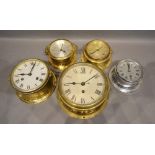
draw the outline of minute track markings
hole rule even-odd
[[[104,91],[105,87],[104,86],[104,76],[102,76],[102,72],[99,72],[101,71],[92,67],[80,65],[77,67],[78,66],[69,69],[68,71],[68,67],[66,70],[62,75],[60,79],[62,79],[61,83],[62,83],[60,90],[62,89],[62,92],[64,99],[68,99],[68,103],[70,100],[70,102],[81,105],[84,104],[88,105],[92,103],[98,102],[102,95],[100,93]],[[72,79],[68,79],[67,75],[68,76],[72,76]],[[98,94],[95,93],[95,90],[99,90],[97,92]],[[75,98],[76,96],[76,100],[75,102]]]

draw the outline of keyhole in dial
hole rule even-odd
[[[85,93],[85,90],[82,90],[82,93]]]

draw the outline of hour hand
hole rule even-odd
[[[64,50],[63,49],[63,45],[62,43],[60,50],[61,51],[65,53],[67,52]]]
[[[60,50],[61,52],[63,49],[63,45],[62,43]]]
[[[73,85],[77,84],[81,84],[82,83],[71,82],[69,83],[65,83],[65,85],[72,84]]]
[[[28,74],[22,73],[21,74],[17,74],[23,76],[25,75],[29,75]]]
[[[99,48],[94,51],[90,53],[93,54],[101,49],[102,47]]]
[[[29,74],[32,74],[32,72],[36,64],[36,60],[35,63],[33,65]]]
[[[130,64],[129,63],[127,64],[128,68],[128,72],[131,72]]]

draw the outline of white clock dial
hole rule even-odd
[[[66,71],[61,79],[61,84],[63,96],[65,96],[66,99],[78,105],[87,105],[92,104],[101,99],[103,99],[103,96],[105,88],[105,82],[104,78],[102,74],[99,70],[95,68],[90,65],[86,65],[85,63],[80,63],[72,66]]]
[[[37,59],[28,59],[24,61],[23,61],[17,65],[13,71],[12,76],[12,82],[14,87],[18,90],[22,92],[30,92],[36,90],[42,86],[46,81],[48,76],[48,69],[45,63]]]
[[[65,40],[57,40],[53,42],[50,46],[50,52],[53,57],[58,58],[64,58],[70,56],[72,51],[72,45],[69,41]]]
[[[117,71],[120,77],[127,81],[132,82],[138,81],[142,76],[142,71],[141,67],[137,62],[130,60],[122,60],[124,61],[120,61],[117,66]]]

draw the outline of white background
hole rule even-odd
[[[45,1],[37,0],[27,0],[23,1],[19,0],[1,0],[0,5],[0,28],[3,29],[36,29],[47,29],[51,30],[56,29],[68,30],[77,29],[84,29],[86,30],[99,29],[103,30],[108,29],[131,29],[135,30],[136,29],[140,30],[147,29],[154,29],[155,25],[154,20],[155,9],[154,8],[154,0],[106,0],[108,1],[102,0],[91,0],[93,1],[85,0],[76,0],[78,1],[72,0],[43,0]]]
[[[155,155],[154,143],[155,135],[154,133],[155,129],[155,125],[0,125],[0,154],[5,155],[15,154],[16,155],[23,155],[34,154],[40,155],[44,154],[46,155],[63,154],[67,155],[92,154],[98,155],[103,154],[117,154],[121,155],[142,154]],[[91,1],[85,0],[79,0],[75,1],[71,0],[55,0],[57,1],[47,0],[42,1],[28,0],[24,1],[18,0],[11,0],[13,1],[6,0],[4,1],[0,0],[0,29],[18,30],[29,29],[38,30],[42,29],[51,30],[107,30],[111,29],[114,30],[155,30],[154,14],[155,16],[154,1],[152,0],[143,1],[141,0],[132,0],[128,1],[122,0],[106,0],[108,1],[100,0]]]

